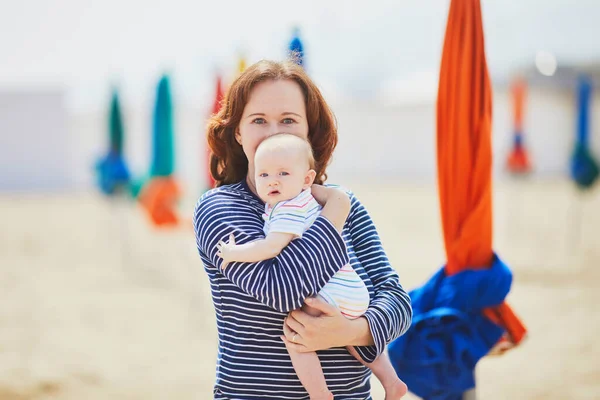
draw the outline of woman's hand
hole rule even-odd
[[[372,345],[373,341],[367,320],[363,317],[354,320],[350,320],[343,316],[339,310],[333,306],[318,298],[307,298],[306,304],[321,311],[322,315],[314,317],[301,310],[292,311],[285,320],[283,328],[284,334],[281,338],[288,346],[299,352],[310,352],[337,347],[342,347],[350,345]]]

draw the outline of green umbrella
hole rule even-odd
[[[109,124],[110,150],[122,156],[124,136],[124,131],[123,120],[120,109],[120,103],[117,89],[114,89],[111,101],[109,119]]]

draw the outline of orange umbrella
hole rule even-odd
[[[450,276],[464,270],[489,268],[493,260],[492,241],[492,152],[491,135],[492,109],[492,91],[486,62],[480,0],[453,0],[450,9],[441,64],[437,109],[437,149],[438,183],[441,213],[447,259],[446,272]],[[509,342],[514,345],[521,341],[526,331],[523,325],[507,304],[503,302],[500,306],[483,311],[486,316],[506,329]]]
[[[457,400],[462,398],[464,393],[476,385],[473,372],[478,361],[492,351],[500,352],[520,342],[525,334],[525,328],[504,300],[510,289],[512,278],[510,270],[492,250],[492,148],[491,141],[492,93],[485,57],[480,0],[451,0],[440,72],[437,108],[437,152],[439,197],[447,261],[424,285],[410,292],[413,310],[413,321],[408,331],[388,346],[390,359],[399,377],[406,382],[411,392],[429,400]]]
[[[519,78],[515,79],[511,87],[513,102],[514,128],[514,140],[513,147],[507,159],[507,168],[511,173],[518,174],[523,174],[529,172],[531,168],[529,157],[523,142],[523,116],[526,91],[526,84],[523,78]]]
[[[180,219],[176,210],[177,203],[182,193],[179,185],[173,176],[159,176],[151,179],[142,189],[139,195],[139,200],[148,213],[151,221],[156,226],[175,226],[180,223]]]

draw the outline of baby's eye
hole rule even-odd
[[[283,176],[287,176],[290,174],[287,172],[283,171],[279,173],[281,174],[279,175]]]
[[[292,124],[296,122],[294,119],[290,118],[286,118],[282,120],[282,123],[285,124]]]
[[[260,118],[255,118],[252,122],[252,123],[257,124],[262,124],[266,123],[266,120],[264,118],[258,117]]]
[[[268,174],[266,173],[262,173],[258,175],[260,176],[259,177],[263,178],[268,177]]]

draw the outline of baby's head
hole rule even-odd
[[[296,135],[281,133],[269,137],[261,142],[256,150],[254,158],[256,190],[261,199],[272,206],[278,202],[292,199],[311,186],[316,176],[314,168],[315,161],[310,143],[306,140]]]

